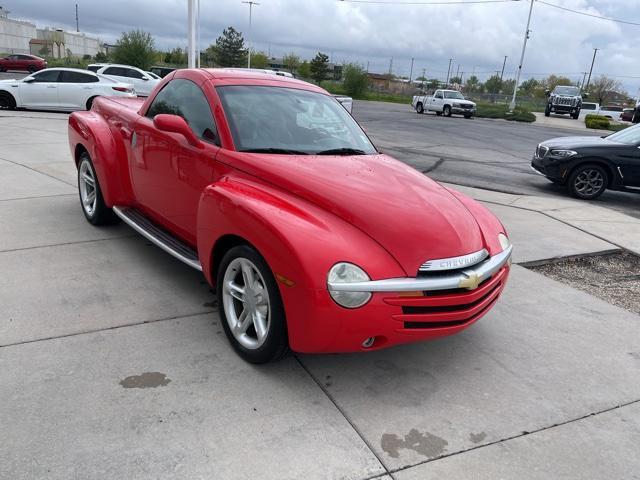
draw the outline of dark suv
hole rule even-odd
[[[547,104],[545,110],[545,116],[549,117],[551,113],[566,114],[570,114],[573,119],[578,119],[582,104],[583,97],[586,97],[586,94],[581,94],[580,88],[573,86],[556,86],[552,92],[548,91],[545,92],[548,97]]]
[[[26,71],[30,73],[46,68],[48,65],[45,59],[36,56],[23,54],[13,54],[4,58],[0,58],[0,72],[11,70],[18,71]]]

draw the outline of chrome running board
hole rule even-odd
[[[202,269],[197,252],[180,240],[176,238],[160,228],[136,209],[128,207],[123,207],[113,206],[113,212],[126,223],[140,234],[165,251],[186,264],[197,270],[202,271]]]

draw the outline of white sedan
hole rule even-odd
[[[138,96],[149,96],[152,90],[160,83],[160,79],[157,79],[147,72],[136,67],[126,65],[110,64],[98,69],[96,73],[103,75],[114,80],[133,84]]]
[[[137,97],[132,84],[121,83],[86,70],[67,68],[49,68],[30,75],[20,80],[8,80],[0,81],[0,108],[23,108],[64,111],[89,110],[96,96],[114,96]]]

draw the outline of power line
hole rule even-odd
[[[598,19],[611,21],[636,26],[640,26],[640,23],[623,20],[589,13],[565,7],[544,1],[545,0],[536,0],[538,3],[576,14]]]
[[[391,5],[445,5],[468,4],[479,4],[502,3],[508,3],[519,2],[522,0],[463,0],[441,1],[406,1],[398,2],[387,0],[337,0],[344,3],[378,4]]]

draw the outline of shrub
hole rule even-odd
[[[343,84],[345,92],[353,98],[363,98],[365,95],[368,88],[368,80],[367,73],[360,66],[353,64],[349,64],[344,67],[344,79]]]
[[[517,105],[513,112],[510,112],[508,106],[504,104],[499,104],[477,103],[477,117],[482,118],[495,118],[530,123],[535,121],[535,115],[525,108]]]
[[[587,128],[594,129],[601,129],[606,130],[610,128],[610,122],[608,118],[604,116],[590,114],[585,117],[585,124]]]

